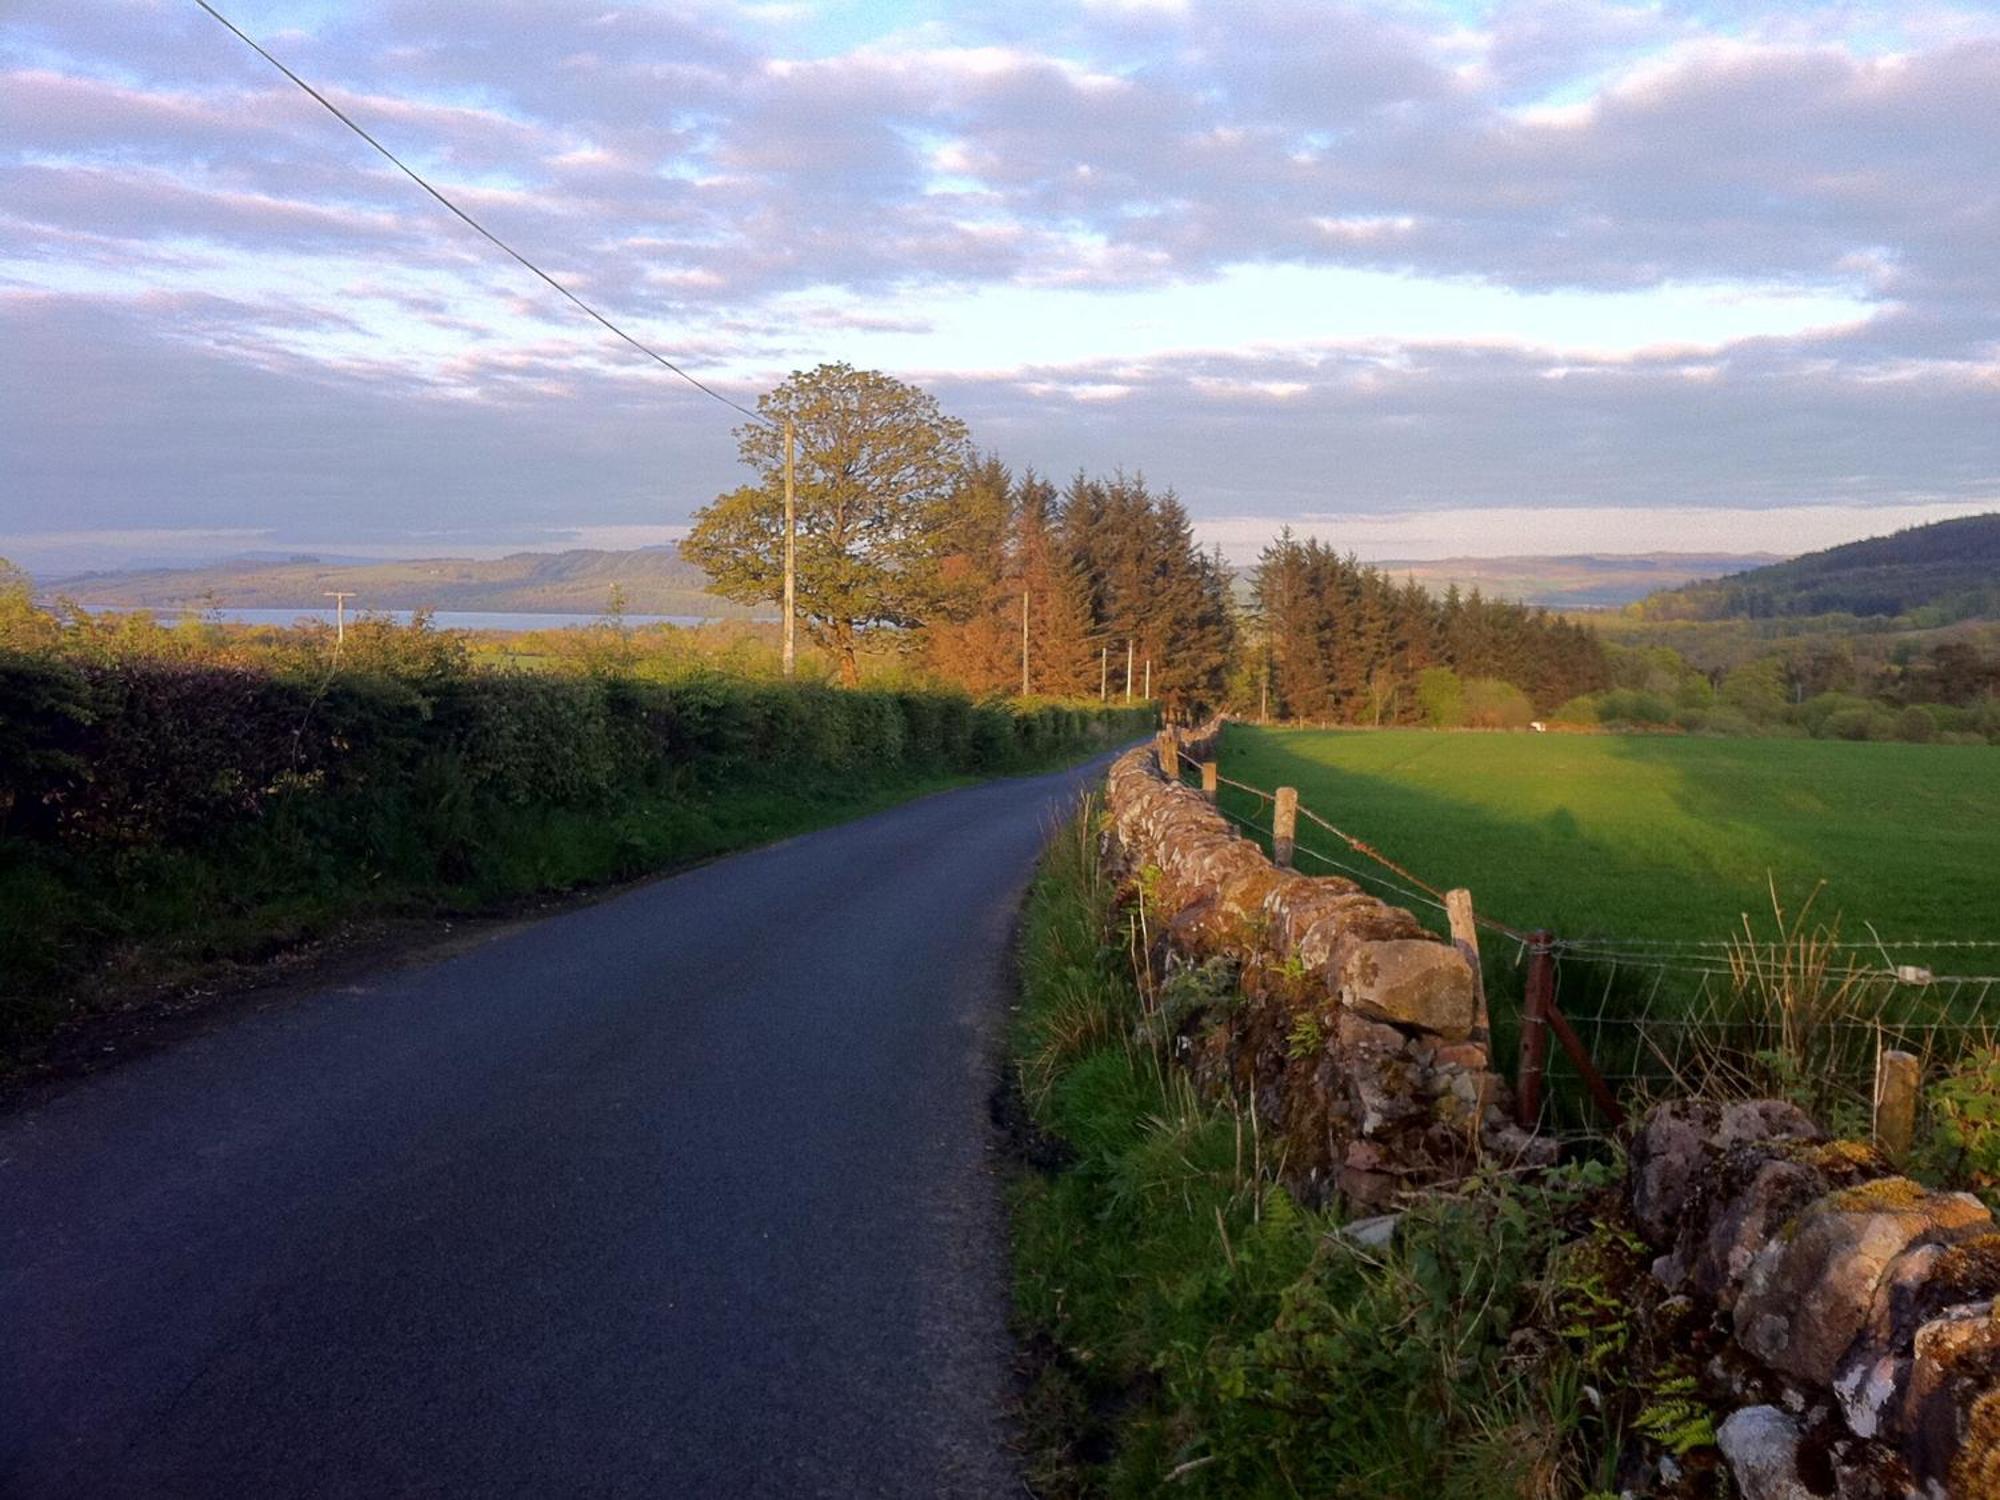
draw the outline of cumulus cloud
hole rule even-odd
[[[1211,516],[1512,504],[1625,507],[1976,504],[2000,471],[1990,407],[2000,387],[2000,208],[1989,179],[2000,145],[2000,17],[1972,6],[1506,0],[1465,8],[1278,0],[1117,0],[952,6],[948,17],[871,26],[857,7],[637,4],[593,11],[556,0],[396,0],[327,9],[238,0],[238,19],[510,240],[629,326],[747,396],[798,363],[844,350],[891,349],[1008,457],[1053,468],[1141,463]],[[25,0],[0,13],[0,318],[7,347],[0,532],[58,512],[65,528],[286,526],[300,536],[377,536],[428,507],[443,528],[673,525],[731,479],[730,415],[660,381],[472,237],[199,12],[183,5]],[[1145,309],[1084,351],[1047,288]],[[1780,310],[1674,346],[1690,295]],[[1241,285],[1265,286],[1271,307],[1234,340],[1220,310]],[[1352,306],[1359,271],[1395,278],[1394,305]],[[1569,332],[1598,316],[1617,350]],[[1442,334],[1423,306],[1471,309]]]

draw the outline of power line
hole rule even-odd
[[[769,419],[729,398],[626,332],[464,211],[322,94],[233,23],[206,0],[194,0],[198,6],[347,127],[462,222],[522,266],[619,339],[671,372],[699,391],[756,422],[771,426]]]

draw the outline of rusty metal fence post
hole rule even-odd
[[[1521,1026],[1517,1098],[1517,1121],[1523,1129],[1533,1129],[1540,1116],[1548,1045],[1548,1015],[1553,1003],[1554,977],[1553,936],[1547,930],[1538,930],[1529,935],[1529,965]]]

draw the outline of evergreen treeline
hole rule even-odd
[[[1234,646],[1229,569],[1195,545],[1187,512],[1172,491],[1152,493],[1140,477],[1093,479],[1079,474],[1061,491],[1031,470],[1015,478],[1001,461],[990,456],[971,468],[954,506],[954,529],[940,570],[944,588],[938,611],[923,632],[922,649],[930,669],[976,693],[1028,691],[1035,694],[1124,696],[1128,658],[1135,696],[1150,682],[1152,696],[1176,711],[1220,703]],[[1027,679],[1022,681],[1025,633]]]
[[[1251,680],[1238,682],[1235,697],[1270,716],[1373,724],[1525,722],[1533,708],[1542,710],[1610,684],[1604,649],[1593,631],[1537,609],[1450,589],[1441,600],[1411,580],[1399,584],[1380,570],[1315,540],[1300,542],[1287,530],[1260,555],[1253,583],[1254,639],[1245,658]]]

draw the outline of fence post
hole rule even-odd
[[[1874,1090],[1873,1131],[1875,1143],[1891,1160],[1900,1160],[1909,1150],[1913,1140],[1920,1071],[1919,1059],[1908,1051],[1882,1050],[1877,1059]]]
[[[1203,795],[1213,806],[1219,799],[1218,781],[1218,765],[1213,761],[1203,761],[1200,766]]]
[[[1275,793],[1273,812],[1273,861],[1282,868],[1293,868],[1295,855],[1298,794],[1294,787],[1278,787]]]
[[[1490,1023],[1483,981],[1483,973],[1471,893],[1464,888],[1447,891],[1445,900],[1452,941],[1469,965],[1472,975],[1476,1008],[1475,1021],[1471,1039],[1484,1047],[1490,1045]]]
[[[1173,730],[1165,729],[1160,732],[1157,739],[1159,764],[1167,779],[1171,781],[1179,780],[1179,771],[1177,738]]]
[[[1529,966],[1521,1025],[1519,1072],[1517,1094],[1517,1121],[1523,1129],[1532,1129],[1539,1120],[1548,1041],[1547,1014],[1553,1000],[1554,977],[1552,935],[1547,930],[1538,930],[1529,937]]]

